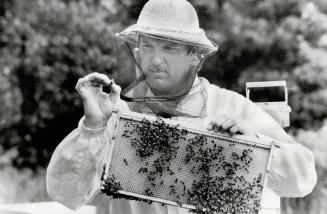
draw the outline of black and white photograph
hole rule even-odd
[[[244,214],[327,214],[327,1],[323,0],[111,0],[0,0],[0,214]]]

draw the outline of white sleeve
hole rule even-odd
[[[301,144],[295,142],[291,139],[290,141],[279,140],[279,149],[278,147],[274,149],[272,160],[271,167],[267,176],[267,186],[271,189],[278,195],[281,197],[303,197],[311,193],[313,189],[317,182],[317,176],[316,172],[315,167],[314,157],[312,152]],[[261,134],[259,137],[263,137]]]
[[[273,118],[261,108],[243,96],[234,92],[216,87],[211,85],[209,89],[210,94],[208,104],[209,112],[214,115],[216,112],[221,113],[234,113],[248,124],[259,137],[267,138],[271,138],[280,143],[280,148],[276,148],[274,151],[270,170],[267,176],[268,179],[267,186],[282,197],[302,197],[310,193],[313,189],[317,181],[317,177],[313,153],[302,145],[295,142]]]
[[[273,118],[256,105],[251,102],[252,113],[250,113],[251,117],[250,121],[257,133],[259,133],[259,137],[263,137],[265,136],[273,139],[279,143],[280,147],[274,149],[270,171],[267,176],[267,186],[277,194],[282,197],[302,197],[312,192],[313,189],[317,181],[317,177],[313,153],[301,144],[295,142]]]
[[[53,154],[47,169],[46,179],[47,189],[50,197],[71,209],[77,209],[86,204],[100,188],[100,181],[98,169],[102,169],[104,158],[109,149],[111,141],[111,133],[113,133],[114,125],[113,116],[109,120],[106,127],[95,129],[89,129],[84,126],[84,116],[80,121],[77,129],[73,130],[57,147]]]

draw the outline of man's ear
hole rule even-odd
[[[191,62],[192,66],[197,66],[200,62],[199,58],[198,57],[195,53],[191,53]]]
[[[193,69],[197,69],[196,73],[197,72],[201,69],[203,63],[201,61],[198,56],[199,55],[197,55],[194,53],[192,53],[191,56],[191,68]]]

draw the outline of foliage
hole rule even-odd
[[[50,199],[46,191],[45,176],[45,170],[40,170],[39,174],[34,174],[32,170],[30,169],[19,170],[15,168],[11,167],[4,167],[0,172],[0,180],[2,187],[0,190],[0,204],[15,203],[38,202],[45,201],[49,201]]]
[[[0,99],[5,105],[1,112],[1,145],[6,149],[14,147],[19,151],[19,156],[14,159],[14,165],[21,167],[27,166],[31,168],[44,167],[48,162],[51,153],[59,142],[75,127],[82,114],[81,101],[76,95],[74,88],[78,78],[94,71],[110,74],[114,66],[115,58],[113,52],[112,36],[115,25],[106,22],[106,11],[100,7],[87,7],[86,3],[73,1],[66,3],[59,1],[16,1],[12,9],[0,18],[1,40],[2,50],[1,48],[0,62],[3,67],[0,90],[2,92]]]
[[[312,2],[291,0],[283,1],[276,0],[268,1],[258,1],[254,0],[242,1],[218,1],[214,4],[210,1],[192,1],[197,7],[200,17],[200,21],[203,26],[210,29],[209,34],[220,46],[219,51],[204,67],[202,74],[216,84],[244,93],[245,83],[249,81],[257,81],[286,80],[290,89],[290,105],[293,110],[291,118],[292,128],[318,129],[326,117],[326,93],[325,89],[327,72],[326,59],[326,23],[327,16]],[[326,8],[326,4],[322,1],[315,1],[322,8]]]

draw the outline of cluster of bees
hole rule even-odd
[[[260,198],[259,196],[262,190],[262,175],[260,174],[256,177],[251,182],[242,175],[250,173],[248,169],[252,160],[251,153],[254,152],[250,149],[244,149],[240,152],[236,152],[236,150],[230,153],[231,157],[227,160],[225,149],[225,147],[219,146],[213,140],[209,141],[204,135],[200,135],[188,140],[189,143],[186,147],[186,154],[185,163],[193,165],[191,173],[201,177],[200,179],[194,181],[188,193],[187,203],[195,205],[196,209],[192,211],[198,214],[219,213],[247,213],[256,213],[259,211],[260,203]],[[212,177],[213,172],[221,172],[221,176],[213,175]],[[229,144],[229,147],[235,146],[235,144]]]
[[[242,175],[249,174],[249,168],[252,161],[252,149],[247,148],[240,150],[232,150],[226,158],[225,148],[235,146],[234,142],[226,146],[219,145],[213,140],[208,138],[204,135],[192,133],[191,138],[188,131],[177,126],[172,126],[167,124],[161,119],[151,122],[145,119],[140,122],[136,123],[126,123],[124,132],[121,137],[128,138],[135,151],[137,156],[144,164],[138,169],[138,173],[146,175],[149,184],[142,194],[152,197],[156,197],[156,187],[163,186],[168,189],[169,195],[173,197],[175,202],[180,205],[185,204],[193,205],[196,209],[190,211],[198,214],[221,213],[258,213],[263,180],[261,173],[250,181]],[[118,194],[118,190],[122,189],[120,184],[113,175],[104,182],[102,188],[102,192],[115,198],[123,198],[142,201],[150,203],[152,201]],[[184,166],[172,167],[171,163],[177,156],[180,147],[178,142],[182,141],[186,143],[183,153],[183,160]],[[175,175],[179,173],[187,165],[190,172],[196,178],[190,183]],[[129,166],[128,160],[124,157],[123,161],[124,165]],[[169,176],[170,183],[166,181],[165,176]],[[152,161],[148,160],[152,157]]]

